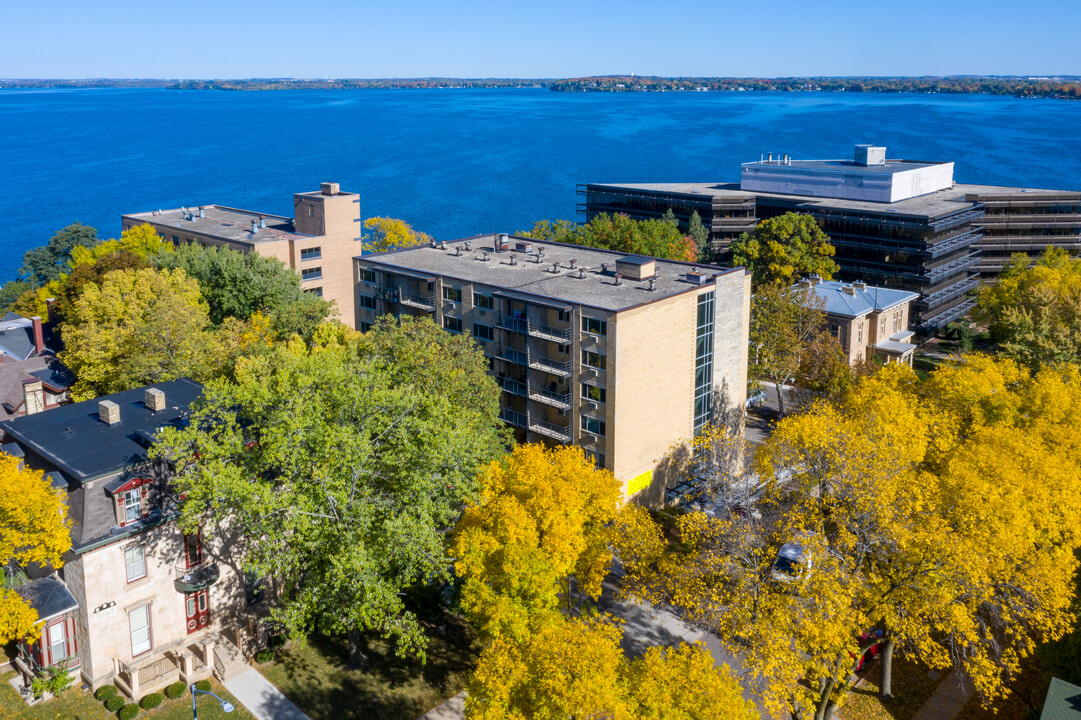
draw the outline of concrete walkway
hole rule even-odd
[[[959,676],[956,671],[951,671],[939,684],[933,694],[918,711],[912,720],[952,720],[960,713],[975,694],[974,688],[967,676]]]
[[[254,668],[250,668],[231,679],[223,683],[227,690],[259,720],[310,720],[307,716],[283,694]]]
[[[461,720],[464,716],[464,706],[465,692],[463,691],[450,699],[444,703],[421,716],[418,720]]]

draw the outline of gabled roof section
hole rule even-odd
[[[1057,678],[1052,678],[1041,716],[1039,720],[1081,720],[1081,688]]]
[[[70,591],[60,579],[52,576],[48,576],[34,580],[16,589],[17,593],[38,613],[38,622],[42,622],[77,608],[78,604]]]
[[[0,422],[0,428],[28,453],[33,453],[55,467],[70,481],[81,484],[100,477],[111,475],[147,462],[145,434],[155,435],[163,426],[181,427],[187,424],[190,406],[203,392],[200,384],[186,378],[152,385],[166,394],[166,409],[154,412],[144,404],[145,388],[139,388],[14,419]],[[99,418],[98,402],[110,399],[120,407],[120,422],[110,426]]]

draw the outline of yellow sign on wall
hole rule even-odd
[[[647,471],[634,478],[628,483],[627,492],[628,496],[636,493],[650,486],[652,481],[652,470],[647,470]]]

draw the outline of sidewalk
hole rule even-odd
[[[233,678],[223,683],[227,690],[259,720],[310,720],[293,703],[254,668],[250,668]]]
[[[433,709],[421,716],[418,720],[461,720],[464,716],[464,705],[465,693],[464,691],[451,698],[441,705]]]
[[[950,671],[938,685],[932,695],[914,716],[913,720],[953,720],[964,708],[974,695],[974,689],[969,679],[965,675],[960,681],[956,671]]]

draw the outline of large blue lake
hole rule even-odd
[[[542,218],[576,218],[576,183],[595,182],[737,181],[740,164],[770,151],[800,158],[848,157],[855,142],[886,144],[891,157],[955,161],[957,181],[1081,190],[1081,103],[979,96],[824,93],[713,93],[565,94],[539,90],[415,90],[238,92],[101,89],[95,90],[0,91],[0,280],[13,278],[25,249],[45,242],[54,231],[76,220],[97,227],[103,238],[119,234],[121,213],[215,203],[291,216],[293,192],[317,189],[322,180],[362,194],[362,214],[396,216],[439,238],[525,229]]]

